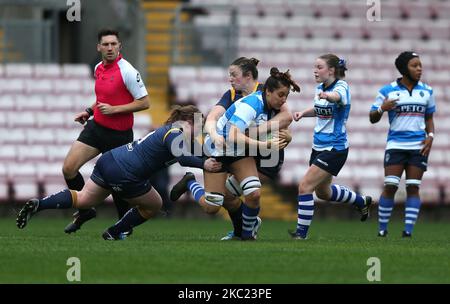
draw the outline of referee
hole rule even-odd
[[[84,164],[98,155],[117,147],[133,141],[133,112],[149,109],[149,100],[147,91],[138,71],[120,55],[121,44],[118,32],[110,29],[103,29],[98,34],[97,51],[101,53],[102,61],[96,65],[94,71],[96,100],[93,105],[75,116],[75,121],[86,125],[73,145],[65,158],[62,171],[66,182],[69,189],[80,191],[84,185],[84,180],[79,170]],[[92,208],[87,210],[79,210],[75,213],[73,222],[66,226],[65,233],[71,233],[79,230],[82,224],[96,216],[96,210]],[[114,203],[117,209],[119,220],[129,209],[128,203],[121,199],[113,193]],[[94,119],[89,119],[92,115]]]

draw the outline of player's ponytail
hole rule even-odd
[[[293,80],[288,70],[284,73],[279,71],[277,67],[272,67],[270,71],[270,76],[265,82],[263,90],[265,91],[266,89],[272,92],[277,89],[282,85],[291,89],[295,92],[300,92],[300,88],[298,84]]]
[[[347,61],[333,54],[326,54],[319,57],[319,58],[324,60],[328,66],[329,68],[333,68],[335,69],[335,73],[334,75],[336,79],[341,79],[345,78],[345,71],[347,71]]]
[[[257,59],[253,57],[249,59],[255,66],[256,67],[260,61],[260,60]]]

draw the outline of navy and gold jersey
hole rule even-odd
[[[243,96],[241,91],[237,91],[233,88],[231,88],[224,93],[220,100],[215,104],[221,106],[227,109],[237,100],[238,100],[245,96]],[[264,90],[263,89],[263,84],[257,82],[253,90],[253,92],[260,91]]]
[[[178,161],[183,166],[188,166],[192,167],[203,168],[204,161],[201,157],[189,156],[183,134],[181,129],[173,127],[172,124],[167,124],[149,133],[144,137],[136,141],[111,150],[113,157],[121,169],[129,174],[130,179],[138,180],[147,179],[155,172],[169,165]]]

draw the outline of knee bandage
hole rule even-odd
[[[233,195],[238,197],[242,195],[243,193],[242,189],[234,175],[232,175],[228,177],[225,184],[226,187]]]
[[[405,183],[406,185],[406,187],[411,186],[415,186],[419,187],[421,183],[421,180],[415,179],[406,179]]]
[[[384,185],[389,185],[397,187],[400,183],[400,177],[390,175],[392,176],[386,176],[384,181]]]
[[[260,189],[261,188],[261,184],[259,178],[256,176],[251,176],[246,178],[241,182],[240,186],[243,192],[244,196],[246,196]]]
[[[205,202],[210,205],[215,206],[222,206],[224,201],[224,195],[220,193],[216,192],[206,192],[205,195]]]

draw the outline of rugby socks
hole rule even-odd
[[[416,221],[420,210],[421,201],[419,197],[407,197],[405,208],[405,231],[406,233],[411,234]]]
[[[232,222],[234,230],[234,236],[241,237],[242,233],[242,228],[243,222],[242,224],[242,219],[243,207],[244,205],[241,200],[239,208],[233,211],[228,210],[228,213]]]
[[[394,204],[394,199],[387,198],[383,196],[380,196],[378,209],[378,213],[379,231],[387,231],[387,226],[389,222],[389,220],[391,216]]]
[[[114,203],[118,213],[118,218],[121,219],[126,213],[130,208],[128,202],[121,198],[117,193],[113,192],[112,194],[113,200]]]
[[[73,205],[75,199],[76,201],[76,192],[74,191],[69,190],[68,188],[57,193],[48,196],[44,198],[39,200],[39,205],[37,211],[40,211],[46,209],[67,209],[72,207]]]
[[[84,180],[79,171],[76,176],[72,179],[67,179],[65,178],[66,183],[69,189],[80,191],[82,190],[85,184]],[[89,211],[89,209],[78,209],[79,213],[80,215]],[[96,210],[94,208],[90,208],[92,209]]]
[[[298,195],[298,212],[297,233],[300,237],[305,238],[307,237],[308,229],[311,224],[314,212],[314,203],[313,194],[305,194],[301,195]]]
[[[187,184],[189,190],[190,190],[196,202],[199,202],[201,197],[205,195],[205,192],[203,187],[194,179],[187,181]]]
[[[85,184],[84,180],[79,171],[76,176],[72,179],[67,179],[65,178],[66,183],[69,189],[80,191],[81,191]]]
[[[337,185],[332,183],[331,187],[332,193],[330,200],[331,201],[337,202],[354,204],[359,207],[364,207],[365,202],[363,197],[355,192],[344,186]]]
[[[257,221],[257,215],[259,214],[260,208],[252,208],[243,203],[241,209],[242,207],[242,233],[241,235],[242,239],[250,239],[253,237],[253,233],[254,227]]]
[[[115,225],[108,229],[112,232],[112,233],[117,234],[124,232],[126,232],[139,225],[147,221],[147,218],[144,218],[140,213],[136,207],[134,207],[129,210]]]

